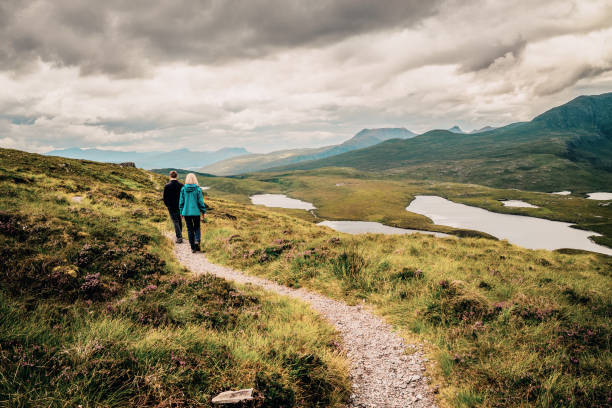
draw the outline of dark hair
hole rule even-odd
[[[174,170],[171,170],[169,174],[171,178],[176,178],[178,177],[178,173]]]

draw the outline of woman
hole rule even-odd
[[[204,215],[206,211],[206,207],[203,198],[203,193],[199,186],[195,174],[190,173],[186,176],[185,183],[180,192],[179,206],[180,214],[184,217],[188,232],[189,241],[193,253],[200,251],[200,242],[201,238],[200,223],[200,214]]]

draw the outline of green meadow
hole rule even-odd
[[[577,251],[531,251],[474,232],[435,226],[426,218],[404,210],[415,194],[432,194],[501,212],[520,213],[575,222],[605,232],[611,218],[607,205],[582,198],[458,184],[387,178],[348,169],[321,170],[236,177],[200,177],[210,209],[205,222],[203,248],[211,260],[293,287],[303,287],[352,304],[365,303],[390,322],[406,340],[422,343],[431,359],[428,372],[441,407],[607,406],[612,396],[612,356],[610,350],[612,303],[612,257]],[[350,393],[347,364],[334,329],[303,305],[250,287],[239,287],[209,276],[191,277],[173,258],[171,245],[163,235],[171,227],[159,196],[166,178],[134,168],[0,150],[0,247],[2,258],[0,301],[0,406],[210,406],[210,397],[223,390],[253,386],[265,395],[267,406],[342,406]],[[448,232],[459,237],[348,235],[313,225],[322,218],[378,221],[390,225]],[[315,203],[317,212],[270,209],[249,205],[249,194],[278,192]],[[522,209],[502,207],[499,199],[523,199],[542,208]]]
[[[214,394],[225,390],[254,387],[265,396],[263,407],[294,406],[302,407],[343,406],[349,391],[347,364],[334,330],[304,305],[249,287],[239,287],[210,276],[193,277],[174,260],[171,245],[162,234],[168,218],[160,198],[164,179],[142,170],[90,162],[42,156],[4,149],[0,151],[0,342],[0,407],[65,407],[69,406],[98,407],[151,406],[156,407],[208,407]],[[213,211],[208,220],[217,218]]]
[[[250,195],[262,193],[281,193],[315,204],[316,216],[322,219],[373,221],[397,227],[444,232],[461,236],[488,236],[481,232],[436,225],[427,217],[406,211],[408,205],[416,195],[437,195],[453,201],[501,213],[524,215],[573,223],[579,228],[596,232],[603,235],[592,239],[599,244],[612,246],[612,206],[605,201],[590,200],[579,194],[565,196],[546,193],[511,189],[502,189],[470,184],[416,180],[404,177],[388,177],[381,173],[363,172],[348,168],[330,168],[314,170],[279,173],[262,173],[248,176],[218,177],[207,175],[198,176],[202,185],[211,186],[207,194],[247,204]],[[523,200],[540,208],[520,208],[503,206],[500,200]],[[303,211],[278,209],[276,211],[315,221],[311,214]]]
[[[368,235],[352,236],[315,226],[311,222],[272,210],[209,198],[210,203],[219,214],[207,222],[204,243],[207,254],[213,261],[232,266],[292,287],[305,287],[351,303],[368,303],[387,319],[409,340],[423,342],[433,359],[430,367],[442,406],[518,407],[523,406],[607,406],[612,395],[612,357],[610,350],[612,299],[612,258],[592,253],[566,254],[558,252],[525,250],[502,241],[480,238],[437,238],[421,235],[399,236]]]

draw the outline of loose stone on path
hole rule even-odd
[[[352,408],[372,408],[437,407],[424,375],[425,368],[423,350],[417,345],[404,343],[403,339],[393,331],[392,327],[377,316],[362,306],[352,306],[303,289],[292,289],[259,277],[247,275],[239,271],[212,263],[201,253],[192,254],[188,245],[175,245],[175,255],[183,265],[195,274],[209,273],[222,278],[244,284],[252,284],[277,293],[307,302],[316,311],[320,313],[334,325],[343,338],[343,346],[351,363],[350,372],[352,384],[351,398],[348,406]],[[415,351],[409,355],[405,354],[406,348]]]

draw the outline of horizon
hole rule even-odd
[[[227,148],[243,148],[255,154],[298,148],[315,148],[343,143],[364,128],[403,127],[418,134],[458,126],[466,132],[487,126],[498,127],[527,120],[579,96],[611,92],[612,86],[612,5],[607,2],[548,1],[535,5],[525,2],[524,7],[502,3],[436,1],[425,4],[415,1],[388,0],[384,5],[361,1],[329,1],[314,5],[270,0],[231,4],[158,2],[157,7],[88,2],[77,5],[43,0],[26,4],[10,3],[1,7],[0,84],[5,91],[0,97],[0,146],[41,153],[75,147],[119,151],[156,152],[185,149],[206,152]]]

